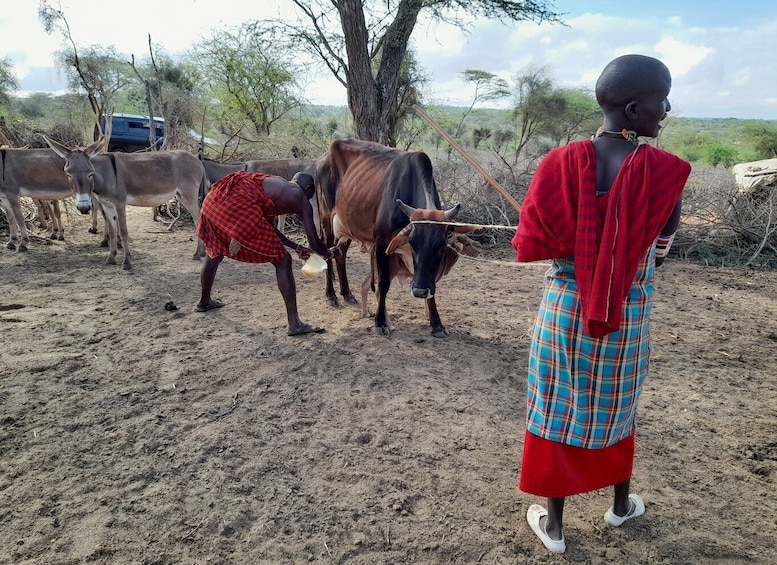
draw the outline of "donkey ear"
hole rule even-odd
[[[62,158],[67,159],[70,153],[72,152],[70,148],[51,139],[44,135],[42,137],[53,151]]]
[[[100,136],[100,138],[84,149],[84,153],[90,158],[93,154],[101,152],[106,140],[105,136]]]

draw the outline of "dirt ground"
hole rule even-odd
[[[540,297],[544,265],[515,265],[509,250],[488,250],[479,261],[462,260],[438,287],[438,304],[450,338],[431,338],[421,302],[396,285],[388,295],[397,330],[390,338],[375,335],[358,307],[327,307],[323,280],[305,281],[295,260],[302,320],[326,327],[326,334],[287,338],[282,303],[271,266],[223,262],[214,293],[227,307],[203,314],[195,312],[201,263],[191,260],[195,247],[191,226],[169,232],[144,209],[130,209],[134,270],[103,265],[107,252],[87,230],[88,218],[69,216],[65,242],[35,239],[27,255],[0,249],[0,564],[136,563],[141,564],[451,563],[468,564],[768,564],[777,562],[777,273],[705,266],[670,260],[659,271],[652,329],[654,348],[651,374],[641,399],[633,489],[646,500],[646,516],[613,530],[602,520],[612,492],[600,491],[568,499],[566,513],[567,553],[550,555],[526,526],[525,511],[536,499],[517,490],[524,421],[528,335]],[[351,253],[352,281],[357,284],[368,270],[364,255]]]

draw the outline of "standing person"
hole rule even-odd
[[[538,167],[525,198],[513,243],[519,261],[553,260],[544,280],[544,291],[532,335],[528,374],[527,421],[519,489],[547,499],[547,509],[535,503],[527,511],[527,522],[546,547],[555,553],[566,551],[562,520],[565,497],[614,485],[614,501],[603,517],[610,526],[618,526],[645,513],[644,501],[630,492],[637,401],[647,372],[650,352],[649,327],[654,268],[663,262],[679,222],[682,190],[690,173],[690,164],[660,149],[639,142],[638,136],[656,137],[668,110],[671,76],[664,63],[643,55],[626,55],[609,62],[596,83],[596,97],[604,115],[603,125],[591,140],[574,142],[549,152]]]
[[[313,251],[326,259],[340,253],[338,248],[328,249],[317,235],[310,200],[315,192],[313,177],[305,173],[296,173],[291,181],[263,173],[253,173],[240,171],[228,175],[212,185],[203,202],[198,228],[198,235],[205,243],[207,257],[201,272],[201,298],[195,309],[201,312],[223,307],[224,303],[211,297],[212,288],[219,265],[225,256],[242,262],[257,263],[271,262],[275,268],[277,283],[285,303],[288,323],[288,336],[325,331],[301,321],[297,311],[296,290],[291,258],[285,247],[293,248],[301,259],[308,259]],[[274,217],[282,214],[297,214],[301,218],[310,247],[305,247],[290,240],[273,226]]]

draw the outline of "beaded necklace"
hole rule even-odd
[[[597,130],[597,131],[594,137],[608,137],[621,138],[626,140],[633,144],[633,145],[638,146],[639,144],[638,136],[634,130],[628,130],[625,128],[620,131],[615,131],[605,130],[601,125]]]

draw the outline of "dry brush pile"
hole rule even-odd
[[[777,268],[777,187],[772,186],[746,196],[739,194],[734,176],[729,169],[698,166],[694,166],[683,196],[683,215],[670,255],[708,264],[733,266],[738,265],[766,268]],[[445,206],[461,202],[464,206],[459,220],[488,226],[515,225],[518,214],[483,178],[472,166],[461,160],[436,159],[435,168],[438,184]],[[485,154],[476,157],[493,178],[518,202],[522,202],[536,165],[536,161],[524,161],[515,166]],[[504,229],[484,229],[473,236],[484,245],[507,245],[513,233]]]

